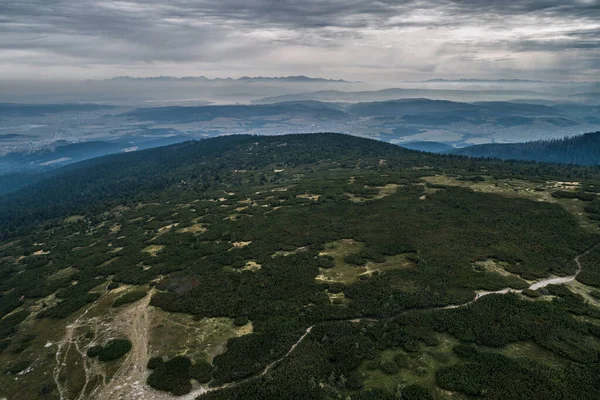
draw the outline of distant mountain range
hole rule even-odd
[[[352,82],[341,79],[334,79],[318,78],[303,76],[262,77],[264,76],[251,77],[247,76],[237,78],[210,78],[203,76],[196,76],[180,77],[168,76],[142,77],[120,76],[109,79],[115,81],[123,80],[132,81],[185,81],[228,82],[298,82],[318,82],[341,83],[358,83],[356,82]]]
[[[528,80],[520,79],[482,79],[465,78],[461,79],[431,79],[420,82],[429,83],[541,83],[564,84],[600,84],[600,82],[581,82],[559,81]]]
[[[452,154],[481,158],[491,158],[521,160],[556,163],[567,164],[592,165],[600,165],[600,131],[572,137],[568,137],[560,139],[536,141],[524,143],[502,144],[485,144],[472,146],[451,151]]]

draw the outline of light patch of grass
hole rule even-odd
[[[327,255],[333,257],[334,265],[332,268],[320,268],[320,273],[315,279],[323,282],[338,282],[348,284],[353,283],[359,280],[361,276],[368,276],[389,270],[401,268],[411,268],[414,264],[408,260],[404,255],[399,255],[388,257],[384,263],[375,263],[370,261],[364,266],[357,266],[346,263],[343,259],[348,255],[357,253],[364,249],[364,243],[358,242],[351,239],[344,239],[329,243],[319,255]]]
[[[386,374],[379,369],[371,370],[367,368],[368,361],[364,361],[359,368],[360,373],[363,375],[366,388],[381,388],[394,393],[399,387],[403,387],[415,384],[422,386],[437,394],[448,396],[450,393],[442,393],[436,386],[435,373],[437,369],[457,363],[458,359],[452,351],[452,349],[459,341],[450,335],[444,334],[440,334],[437,338],[441,341],[437,346],[429,347],[422,345],[418,351],[414,353],[408,353],[401,349],[396,349],[386,350],[379,354],[378,361],[393,361],[396,356],[404,360],[399,366],[399,372],[390,375]]]
[[[314,201],[316,201],[320,199],[321,195],[316,194],[312,194],[306,193],[307,194],[302,194],[295,196],[298,198],[306,199]]]
[[[350,299],[346,298],[345,294],[343,292],[337,293],[332,293],[326,292],[327,295],[331,304],[343,306],[347,306],[350,302]]]
[[[72,267],[68,267],[57,271],[50,275],[47,279],[52,281],[53,280],[57,280],[61,279],[68,278],[77,273],[76,269]]]
[[[174,357],[172,356],[183,354],[195,360],[206,360],[210,362],[218,355],[225,351],[227,342],[230,338],[242,336],[253,332],[252,322],[238,328],[233,324],[233,320],[228,318],[207,318],[197,321],[191,315],[170,313],[154,308],[152,315],[149,342],[149,349],[150,357],[159,356]],[[177,340],[163,340],[167,338],[177,338]]]
[[[365,188],[374,189],[378,189],[379,193],[373,196],[367,197],[358,196],[350,193],[345,193],[346,196],[348,196],[349,200],[353,202],[364,202],[368,201],[381,199],[390,195],[396,192],[401,185],[395,184],[388,184],[384,186],[375,186],[377,187],[369,186],[365,186]]]
[[[532,341],[511,343],[501,349],[491,348],[485,350],[501,353],[509,357],[515,358],[534,359],[546,365],[563,366],[570,364],[569,360],[558,355],[543,348]]]
[[[483,261],[478,261],[474,263],[475,269],[479,271],[483,270],[486,272],[491,272],[496,273],[503,276],[512,277],[524,279],[518,275],[509,272],[506,268],[510,266],[509,263],[496,260],[492,259],[487,259]],[[526,281],[532,283],[535,281]]]
[[[75,215],[66,218],[62,221],[65,223],[75,223],[84,221],[84,216],[80,215]]]
[[[238,242],[233,242],[232,244],[234,248],[242,248],[247,246],[251,244],[253,242],[251,241],[240,241]]]
[[[165,246],[163,245],[149,245],[141,251],[149,254],[152,256],[156,256],[158,252],[159,252],[165,248]]]
[[[192,220],[193,224],[187,227],[184,227],[177,230],[178,233],[193,233],[193,234],[206,232],[208,230],[205,225],[206,224],[200,223],[199,224],[198,219],[194,219],[196,220]]]

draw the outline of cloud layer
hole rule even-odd
[[[482,78],[512,78],[562,80],[595,80],[600,73],[600,0],[561,1],[557,0],[453,0],[128,0],[21,0],[0,3],[0,75],[7,78],[95,78],[126,74],[144,76],[163,74],[224,76],[301,74],[385,82],[412,79],[471,77]]]

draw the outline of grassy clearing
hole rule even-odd
[[[84,216],[80,215],[74,215],[69,217],[68,217],[63,220],[64,223],[74,223],[81,222],[85,220]]]
[[[356,282],[361,279],[361,276],[368,276],[389,270],[401,268],[409,268],[414,265],[402,255],[388,257],[383,263],[376,263],[369,261],[365,266],[357,266],[346,263],[344,259],[347,255],[359,253],[364,247],[364,243],[359,242],[349,239],[344,239],[328,243],[320,254],[333,257],[335,265],[331,268],[320,268],[320,274],[315,278],[319,281],[330,282],[337,282],[346,284],[350,284]]]
[[[205,360],[212,362],[213,358],[225,351],[228,339],[252,333],[252,322],[240,327],[235,326],[232,319],[224,318],[205,318],[199,321],[194,320],[192,316],[184,314],[174,314],[165,312],[159,309],[154,309],[152,313],[151,329],[149,341],[149,357],[164,356],[170,358],[177,355],[185,355],[194,360]],[[177,340],[165,340],[165,338],[177,338]]]
[[[450,393],[439,390],[436,386],[435,371],[439,368],[452,365],[458,362],[458,357],[451,351],[459,341],[450,335],[442,334],[438,336],[439,342],[438,346],[428,347],[421,345],[418,351],[409,353],[401,349],[384,350],[376,360],[368,360],[362,363],[359,370],[364,378],[365,388],[382,388],[394,393],[400,387],[417,384],[427,388],[438,396],[437,398],[446,398]],[[375,366],[386,362],[394,362],[400,368],[394,373],[386,373]]]
[[[385,184],[387,185],[374,187],[370,186],[365,186],[365,188],[376,189],[380,192],[378,194],[370,197],[365,197],[359,196],[349,193],[345,193],[346,196],[348,196],[349,200],[353,202],[363,202],[373,200],[381,199],[390,195],[396,192],[400,185],[396,184]],[[354,183],[353,179],[350,182]]]
[[[163,245],[150,245],[143,249],[142,252],[145,252],[151,255],[152,256],[156,256],[158,252],[164,249],[166,247]]]
[[[195,234],[200,233],[204,233],[208,230],[205,225],[206,224],[200,223],[198,223],[196,219],[192,225],[182,228],[178,229],[177,232],[180,233],[191,233]]]

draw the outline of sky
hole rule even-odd
[[[0,79],[19,80],[101,79],[116,76],[155,76],[159,75],[224,77],[301,75],[372,82],[393,82],[436,78],[533,79],[556,81],[600,81],[600,0],[327,0],[0,0]]]

